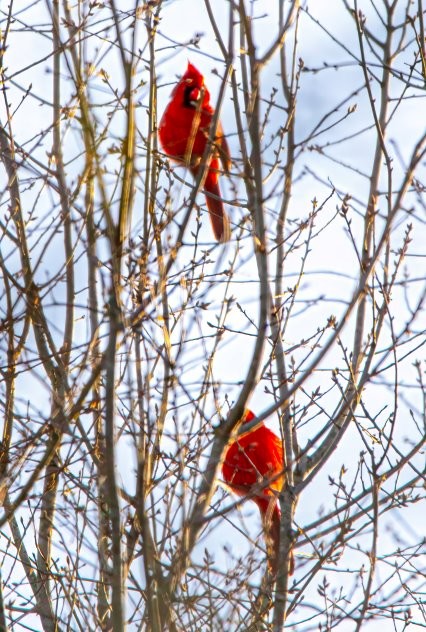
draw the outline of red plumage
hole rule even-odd
[[[241,436],[229,446],[225,454],[222,470],[224,480],[233,491],[240,496],[244,496],[253,494],[252,499],[258,506],[262,518],[269,555],[269,563],[271,571],[276,574],[277,570],[276,566],[280,539],[280,523],[281,513],[277,496],[277,492],[281,491],[285,481],[285,460],[283,444],[280,438],[262,423],[253,430]],[[251,411],[247,411],[244,418],[243,424],[252,420],[256,417]],[[289,563],[289,570],[290,576],[294,571],[294,560],[291,552]]]
[[[195,178],[201,166],[201,161],[209,139],[211,125],[214,114],[214,110],[210,102],[210,94],[205,84],[203,75],[192,64],[188,63],[187,71],[175,87],[171,95],[171,99],[165,110],[159,125],[159,139],[166,154],[175,161],[189,168]],[[229,172],[231,160],[228,144],[223,134],[222,128],[219,122],[216,132],[215,140],[203,186],[212,226],[215,237],[218,241],[227,241],[230,237],[230,230],[229,219],[224,209],[221,199],[215,199],[221,197],[219,182],[220,169],[219,158],[225,171]]]

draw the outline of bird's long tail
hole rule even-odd
[[[220,198],[221,194],[217,177],[211,177],[208,173],[204,186],[204,191],[206,195],[206,201],[214,235],[216,239],[221,242],[229,241],[231,232],[230,231],[230,224],[228,216],[225,211],[221,200],[211,196],[211,194]]]
[[[258,505],[261,513],[264,527],[266,544],[267,544],[268,560],[269,567],[272,574],[276,575],[278,568],[278,561],[280,542],[280,530],[281,512],[277,501],[275,497],[268,497],[255,499]],[[293,550],[289,551],[289,575],[293,575],[294,571],[294,559]]]

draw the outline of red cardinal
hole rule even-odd
[[[264,526],[266,539],[268,546],[271,550],[269,556],[269,565],[272,573],[276,575],[280,536],[280,521],[281,513],[276,491],[281,491],[285,480],[285,460],[282,440],[262,423],[253,430],[240,437],[229,446],[225,454],[222,470],[224,480],[236,494],[243,496],[256,492],[252,499],[259,508]],[[255,418],[254,413],[247,409],[242,423],[248,423]],[[294,571],[294,558],[291,552],[288,574],[292,575]]]
[[[192,175],[196,177],[198,170],[204,166],[200,164],[208,142],[214,110],[210,102],[210,94],[204,82],[204,76],[189,62],[187,70],[171,94],[171,99],[163,115],[159,127],[159,138],[165,153],[177,162],[190,168]],[[220,198],[221,194],[219,186],[219,157],[225,170],[229,172],[231,162],[229,148],[221,127],[220,122],[217,127],[215,140],[203,186],[215,238],[219,241],[227,241],[230,237],[229,219],[224,210],[222,201],[209,195],[210,193]]]

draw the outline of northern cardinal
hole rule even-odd
[[[214,110],[210,102],[210,94],[205,84],[203,75],[189,62],[187,70],[172,92],[170,101],[163,114],[159,127],[159,138],[165,153],[177,162],[190,168],[192,175],[196,177],[198,170],[205,166],[201,163],[210,135],[211,124],[214,114]],[[224,170],[229,173],[231,160],[228,144],[219,122],[217,129],[207,171],[203,185],[212,226],[215,238],[219,241],[228,241],[230,237],[230,230],[229,219],[224,210],[222,201],[211,196],[221,197],[219,185],[219,158],[221,159]]]
[[[252,500],[258,505],[264,527],[269,556],[268,560],[271,571],[275,576],[277,569],[277,559],[279,550],[280,534],[280,521],[281,513],[276,492],[282,489],[285,479],[285,459],[282,440],[262,423],[253,430],[240,437],[230,445],[226,451],[222,468],[223,477],[228,486],[238,495],[243,496],[254,493]],[[252,421],[255,417],[252,411],[247,410],[243,419],[243,424]],[[289,563],[289,575],[294,573],[294,559],[291,551]]]

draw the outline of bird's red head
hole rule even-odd
[[[210,99],[210,93],[205,85],[203,76],[194,65],[189,62],[188,63],[187,69],[172,93],[177,97],[181,97],[184,106],[190,108],[196,108],[200,106],[208,106]]]
[[[247,423],[253,420],[256,416],[251,410],[247,409],[246,408],[243,418],[243,423]]]
[[[186,81],[187,83],[191,82],[193,85],[201,88],[204,84],[204,78],[202,74],[198,70],[195,66],[188,61],[186,73],[182,76],[182,81]]]

